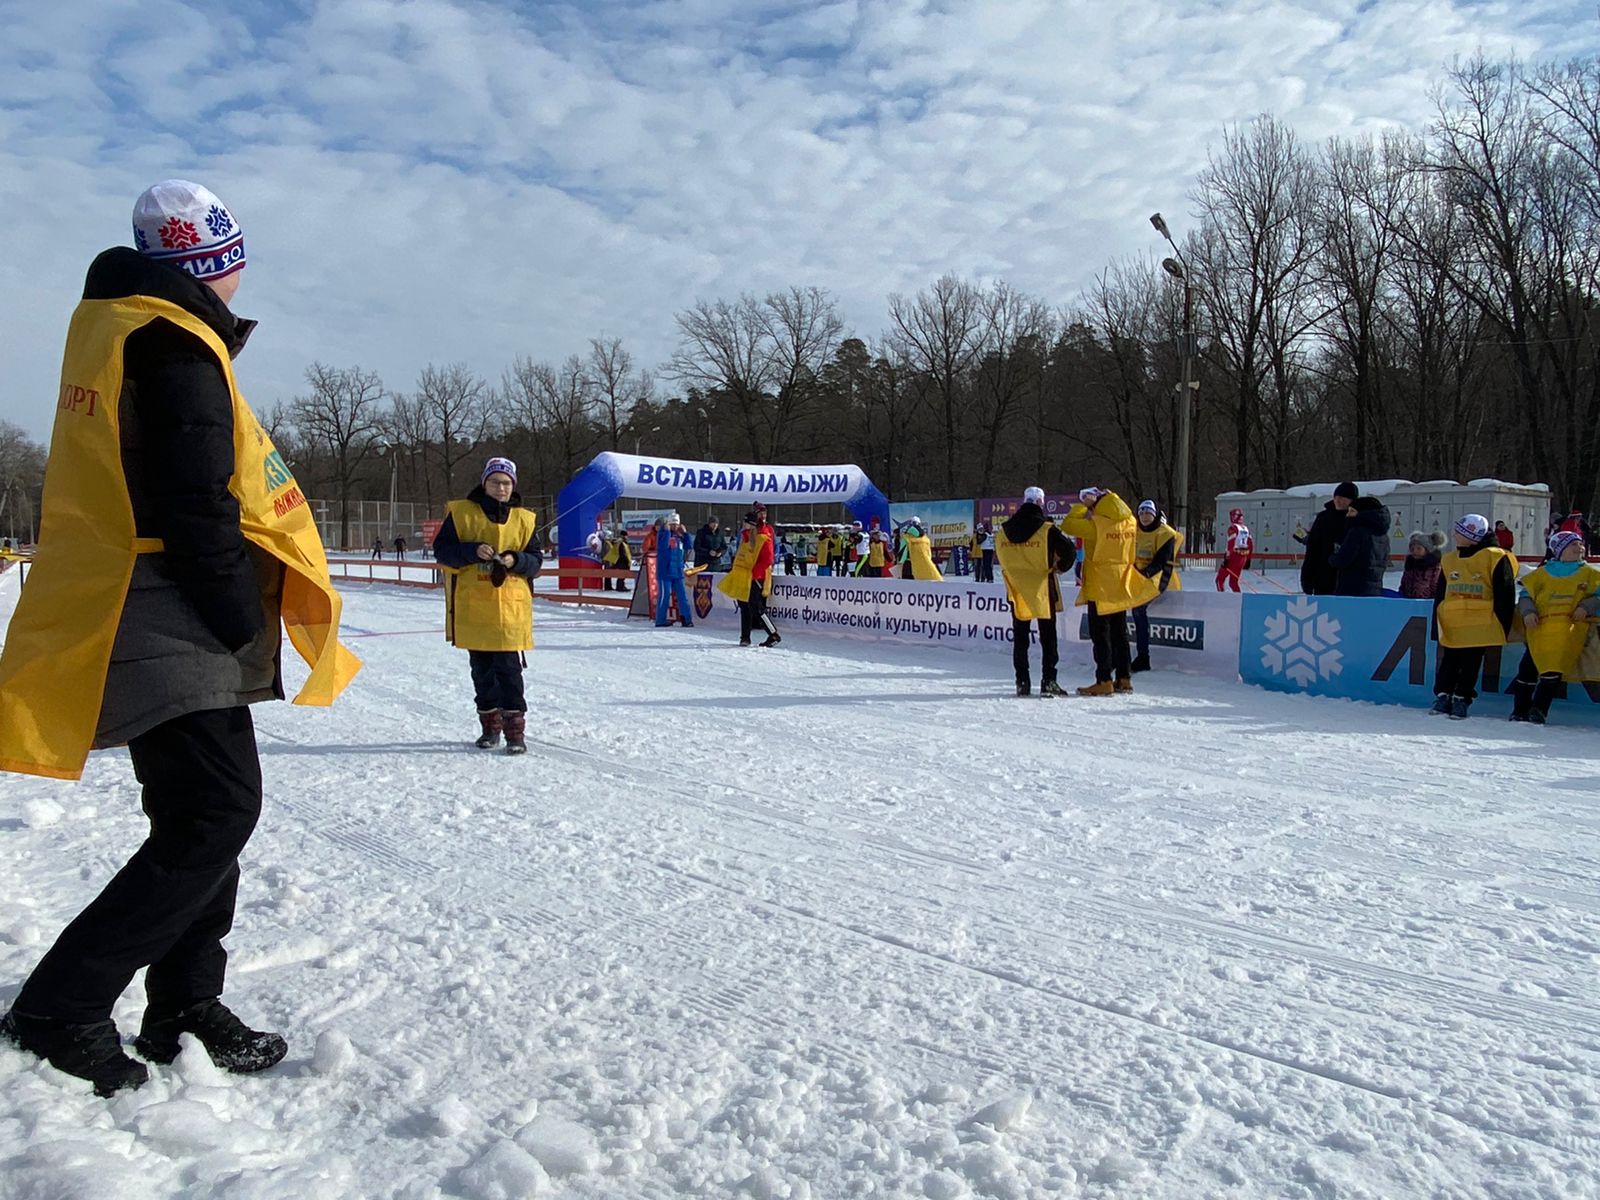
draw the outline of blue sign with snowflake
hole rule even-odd
[[[1430,703],[1438,648],[1431,636],[1432,602],[1383,597],[1282,596],[1253,594],[1242,597],[1239,670],[1242,681],[1273,690],[1427,708]],[[1523,654],[1523,645],[1491,648],[1486,655],[1473,714],[1504,716],[1510,713],[1509,688]],[[1589,724],[1600,723],[1600,683],[1562,685],[1561,701],[1552,712],[1552,720]]]

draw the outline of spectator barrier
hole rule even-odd
[[[1432,702],[1438,646],[1430,635],[1432,603],[1424,599],[1244,595],[1239,636],[1239,677],[1245,682],[1276,691],[1403,705],[1424,711]],[[1509,687],[1524,653],[1520,643],[1488,651],[1473,713],[1504,719],[1510,711]],[[1600,724],[1600,683],[1566,684],[1551,711],[1554,723]]]

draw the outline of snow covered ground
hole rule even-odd
[[[1420,713],[1273,694],[1162,672],[1138,677],[1138,695],[1100,701],[1014,699],[1005,654],[882,648],[797,635],[770,652],[598,612],[541,608],[529,674],[531,754],[519,761],[475,750],[465,656],[442,644],[437,592],[365,585],[348,590],[347,625],[367,669],[335,709],[256,708],[269,803],[247,855],[228,998],[245,1016],[290,1036],[287,1062],[259,1078],[222,1077],[194,1046],[142,1090],[108,1102],[13,1051],[0,1051],[0,1197],[33,1200],[184,1196],[255,1200],[458,1197],[1560,1197],[1600,1196],[1600,763],[1592,730],[1431,721]],[[95,756],[80,785],[0,777],[0,1005],[7,1002],[50,938],[134,848],[143,826],[124,753]],[[125,1033],[137,1027],[137,984],[116,1011]],[[1064,681],[1083,682],[1082,649],[1074,645]],[[0,576],[0,622],[16,583]]]

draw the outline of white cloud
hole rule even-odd
[[[293,395],[309,360],[370,366],[403,391],[427,362],[465,361],[492,378],[517,354],[560,359],[602,333],[623,337],[644,364],[671,352],[674,313],[695,300],[801,283],[831,288],[857,334],[882,330],[888,293],[915,291],[946,271],[1007,280],[1061,304],[1115,256],[1152,248],[1145,216],[1158,207],[1183,226],[1184,192],[1223,125],[1272,110],[1313,143],[1337,133],[1424,123],[1441,69],[1458,54],[1557,56],[1582,50],[1593,18],[1575,3],[1438,0],[1216,3],[1188,0],[1130,9],[1079,2],[680,0],[532,9],[466,0],[321,0],[278,18],[221,16],[196,1],[152,0],[135,8],[103,2],[16,8],[0,58],[0,201],[8,217],[9,253],[0,259],[0,416],[46,435],[63,332],[90,257],[127,237],[130,201],[152,179],[187,174],[218,190],[245,227],[251,262],[237,307],[264,322],[239,371],[258,404]]]

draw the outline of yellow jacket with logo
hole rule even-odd
[[[1169,578],[1163,590],[1182,591],[1181,574],[1177,569],[1177,557],[1183,545],[1183,535],[1163,520],[1150,529],[1138,528],[1135,567],[1142,573],[1148,568],[1158,552],[1169,543],[1173,543],[1171,550],[1170,567],[1167,572]],[[1164,586],[1161,578],[1153,577],[1158,587]]]
[[[1552,575],[1544,564],[1521,580],[1527,599],[1531,600],[1539,619],[1532,627],[1525,629],[1526,646],[1540,672],[1558,672],[1566,676],[1572,675],[1594,624],[1586,611],[1577,611],[1579,606],[1600,592],[1600,570],[1584,562],[1572,575],[1562,578]]]
[[[327,706],[346,686],[361,664],[336,640],[342,604],[330,581],[321,540],[300,488],[238,389],[228,349],[214,330],[178,304],[146,295],[81,301],[68,331],[60,396],[45,483],[39,548],[0,657],[0,769],[76,780],[94,743],[112,653],[137,556],[162,552],[159,539],[138,539],[122,457],[119,410],[124,380],[123,346],[134,332],[162,319],[193,335],[216,359],[231,398],[234,469],[227,488],[239,505],[241,534],[267,560],[275,563],[272,600],[292,644],[311,670],[294,703]]]
[[[1502,646],[1507,643],[1507,631],[1494,609],[1494,576],[1501,563],[1508,560],[1513,582],[1517,572],[1517,560],[1508,552],[1497,547],[1484,547],[1464,556],[1459,549],[1452,550],[1441,557],[1441,589],[1435,611],[1440,645],[1451,648]]]
[[[1012,542],[1002,531],[997,531],[994,543],[997,558],[1015,618],[1022,621],[1051,620],[1054,615],[1054,596],[1056,585],[1049,558],[1049,537],[1051,526],[1045,519],[1025,542]]]
[[[1094,603],[1098,613],[1107,614],[1125,611],[1147,603],[1159,595],[1158,585],[1138,572],[1134,565],[1137,549],[1137,521],[1125,502],[1116,493],[1106,492],[1091,513],[1084,504],[1075,504],[1061,523],[1062,530],[1069,535],[1083,539],[1082,582],[1075,605]]]
[[[505,573],[499,586],[494,585],[494,562],[482,562],[463,567],[445,567],[446,639],[459,648],[482,651],[525,651],[533,648],[531,583],[521,575]],[[490,520],[479,504],[471,500],[452,501],[446,508],[457,536],[463,544],[488,544],[495,553],[523,553],[535,535],[536,515],[524,508],[512,506],[503,525]]]

